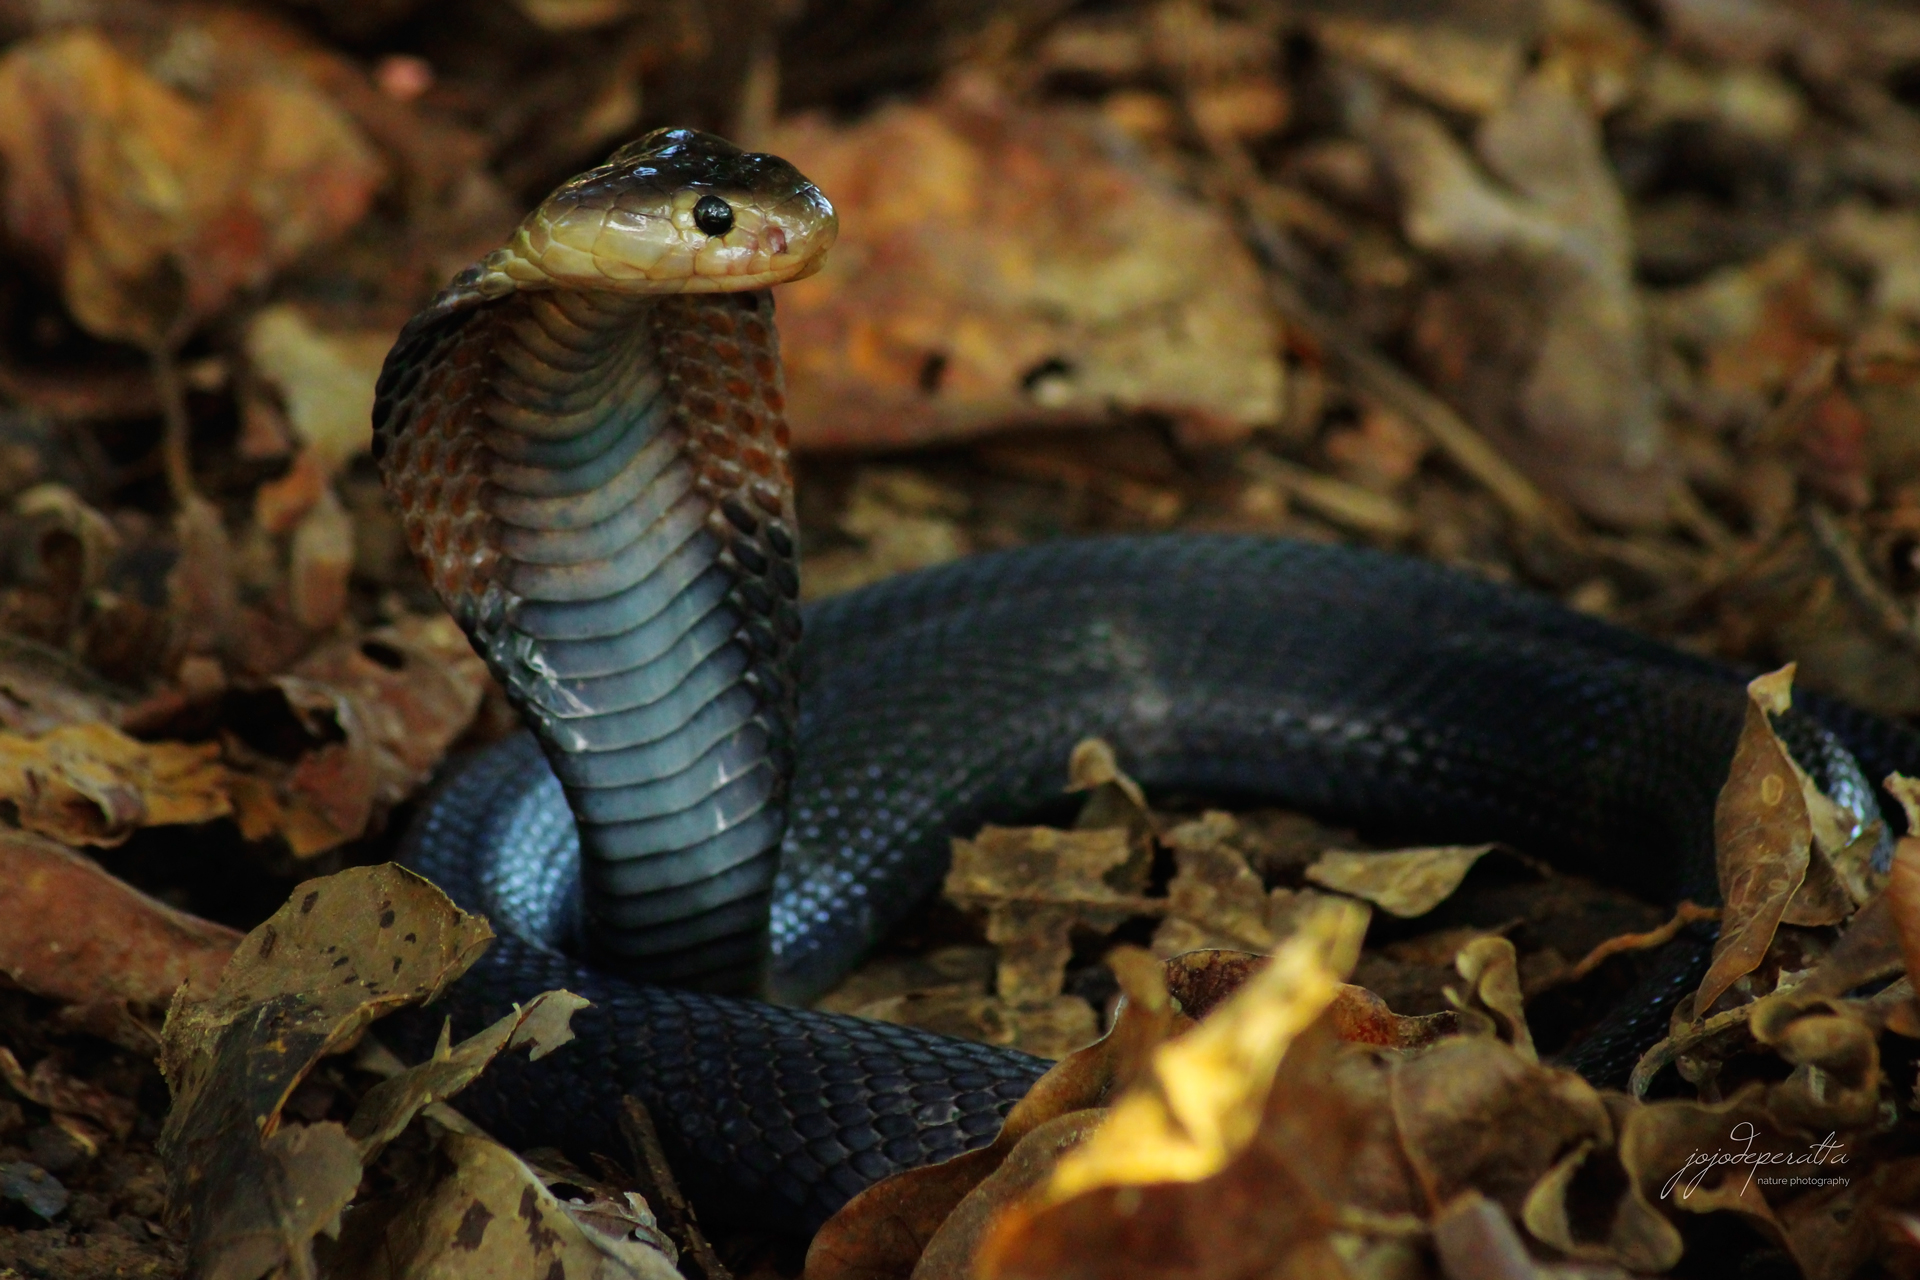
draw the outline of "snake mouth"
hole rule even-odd
[[[755,290],[799,279],[817,272],[837,235],[837,214],[821,192],[783,159],[742,151],[720,138],[690,130],[660,130],[621,150],[606,164],[561,186],[525,219],[507,244],[482,261],[476,285],[490,297],[521,289],[589,289],[641,296]]]

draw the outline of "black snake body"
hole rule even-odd
[[[1528,595],[1405,558],[1270,539],[1186,536],[1051,543],[929,570],[811,606],[796,644],[791,514],[776,382],[743,373],[773,351],[767,295],[568,301],[566,288],[498,256],[460,278],[395,344],[375,417],[383,464],[436,584],[526,713],[565,790],[528,736],[495,747],[450,772],[409,837],[407,859],[503,935],[449,999],[459,1032],[548,987],[568,986],[596,1003],[575,1018],[579,1042],[537,1064],[499,1062],[462,1102],[508,1139],[613,1152],[620,1095],[644,1098],[707,1209],[805,1231],[875,1179],[983,1144],[1045,1064],[1023,1054],[737,996],[761,981],[789,1002],[819,994],[940,881],[950,837],[1057,804],[1071,746],[1099,734],[1147,788],[1265,800],[1425,842],[1499,839],[1660,900],[1715,897],[1711,815],[1744,715],[1743,676]],[[1835,703],[1808,698],[1782,722],[1801,757],[1861,815],[1875,812],[1869,778],[1920,765],[1920,735]],[[738,153],[698,134],[651,139],[556,195],[559,219],[640,171],[693,224],[691,192],[754,199]],[[1664,1027],[1673,999],[1698,980],[1703,942],[1670,947],[1658,976],[1573,1052],[1575,1066],[1614,1079]],[[796,175],[775,174],[769,208],[794,197]]]

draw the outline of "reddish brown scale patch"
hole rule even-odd
[[[783,417],[774,421],[773,432],[773,437],[779,450],[785,453],[790,450],[790,429]]]
[[[724,389],[727,395],[736,400],[749,400],[753,398],[754,386],[747,379],[737,376],[729,376],[724,383]],[[736,417],[739,412],[736,408]]]
[[[770,477],[774,471],[774,462],[765,450],[754,446],[749,446],[742,452],[742,460],[746,466],[761,477]]]
[[[738,363],[741,358],[741,349],[738,343],[726,340],[720,340],[713,343],[713,351],[717,358],[730,365]]]
[[[705,430],[700,433],[698,441],[700,447],[714,457],[725,460],[730,460],[738,456],[738,446],[735,441],[728,433],[718,430]]]

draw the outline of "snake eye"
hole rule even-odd
[[[694,206],[693,215],[696,226],[710,236],[723,236],[734,226],[734,212],[726,201],[716,196],[708,195],[702,197]]]

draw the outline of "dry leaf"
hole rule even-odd
[[[1094,1189],[1168,1180],[1197,1181],[1217,1171],[1252,1139],[1273,1076],[1289,1042],[1335,1000],[1341,979],[1356,959],[1366,913],[1348,904],[1328,903],[1309,916],[1263,968],[1226,1004],[1195,1031],[1156,1050],[1147,1076],[1116,1105],[1110,1124],[1057,1169],[1046,1191],[1045,1201],[1056,1204]]]
[[[1077,922],[1107,931],[1135,914],[1159,914],[1165,904],[1114,889],[1108,878],[1130,866],[1133,851],[1127,830],[1112,828],[1070,832],[1044,827],[1010,828],[988,826],[974,840],[954,839],[952,865],[942,892],[959,906],[987,908],[987,938],[1001,950],[997,987],[999,998],[1013,1004],[1045,1002],[1060,994],[1065,968],[1071,954],[1070,931]]]
[[[1086,113],[1008,107],[980,80],[959,81],[931,105],[890,105],[850,128],[814,116],[783,124],[765,141],[833,195],[845,233],[820,274],[783,294],[781,320],[794,434],[800,446],[893,444],[981,432],[1017,420],[1107,421],[1114,410],[1163,412],[1202,436],[1233,437],[1280,416],[1282,369],[1258,271],[1224,219],[1141,166],[1116,156]]]
[[[211,821],[232,812],[229,771],[219,762],[218,744],[143,743],[102,722],[61,726],[34,740],[0,733],[0,798],[10,806],[21,826],[71,845],[118,846],[139,827]]]
[[[1323,887],[1372,902],[1393,915],[1408,919],[1426,914],[1452,894],[1478,860],[1496,846],[1491,844],[1464,846],[1446,846],[1383,852],[1324,851],[1306,871],[1307,877]]]
[[[245,1280],[304,1253],[313,1234],[331,1225],[360,1182],[359,1149],[339,1125],[282,1126],[280,1108],[321,1056],[348,1046],[379,1015],[436,996],[475,960],[493,936],[484,921],[460,911],[427,881],[390,863],[304,883],[274,916],[245,936],[211,992],[189,985],[177,993],[167,1021],[161,1063],[175,1098],[159,1143],[169,1167],[170,1204],[191,1218],[189,1252],[200,1272]]]
[[[1512,943],[1504,937],[1490,936],[1477,939],[1461,949],[1455,957],[1456,970],[1470,983],[1466,1000],[1460,1002],[1467,1008],[1484,1008],[1497,1019],[1510,1046],[1525,1061],[1537,1064],[1538,1058],[1524,1012],[1517,955]]]
[[[233,77],[202,102],[161,81],[91,27],[65,26],[16,43],[0,61],[0,151],[9,171],[5,207],[8,229],[58,271],[68,309],[94,334],[152,348],[169,346],[226,305],[238,290],[262,283],[273,270],[358,222],[383,174],[379,159],[333,102],[296,75]]]
[[[134,1127],[138,1112],[134,1101],[108,1092],[65,1073],[55,1058],[49,1055],[37,1062],[31,1072],[25,1071],[10,1049],[0,1045],[0,1079],[18,1096],[46,1108],[57,1116],[77,1116],[99,1122],[116,1138],[124,1140]]]
[[[936,1165],[899,1174],[872,1186],[849,1201],[816,1234],[807,1255],[806,1280],[902,1280],[911,1274],[931,1238],[963,1200],[1003,1163],[1023,1139],[1049,1123],[1099,1105],[1138,1076],[1150,1054],[1182,1022],[1173,1011],[1166,974],[1180,972],[1187,995],[1199,996],[1191,975],[1196,966],[1172,962],[1164,969],[1137,949],[1117,948],[1107,959],[1128,998],[1108,1035],[1068,1056],[1042,1076],[1010,1112],[993,1144]]]
[[[1716,805],[1715,832],[1719,877],[1725,908],[1711,966],[1694,1001],[1695,1016],[1702,1016],[1737,979],[1759,966],[1792,899],[1805,878],[1812,845],[1811,823],[1796,769],[1767,717],[1782,713],[1790,706],[1792,666],[1751,681],[1745,723],[1727,781]]]
[[[355,1211],[336,1252],[356,1264],[349,1272],[361,1280],[407,1280],[411,1277],[453,1275],[481,1280],[521,1280],[525,1277],[580,1277],[586,1280],[680,1280],[674,1264],[647,1240],[614,1236],[583,1222],[548,1189],[538,1174],[516,1155],[485,1136],[445,1130],[436,1145],[452,1166],[441,1178],[414,1184],[397,1203],[382,1205],[378,1212]]]
[[[234,808],[244,836],[258,840],[279,833],[296,857],[309,857],[362,835],[394,806],[414,794],[477,715],[487,682],[484,669],[461,638],[458,650],[451,645],[458,628],[443,615],[435,619],[417,619],[361,637],[323,645],[269,684],[284,713],[313,745],[289,765],[228,745],[239,772],[233,782]]]
[[[1409,106],[1384,109],[1367,131],[1404,191],[1403,225],[1412,244],[1451,260],[1465,269],[1448,298],[1472,314],[1432,327],[1466,349],[1438,362],[1460,370],[1454,391],[1474,420],[1521,463],[1590,514],[1612,523],[1655,527],[1667,522],[1673,472],[1648,363],[1626,206],[1606,156],[1596,123],[1567,88],[1549,74],[1534,74],[1476,132],[1478,158],[1497,182],[1485,175],[1437,116]]]

